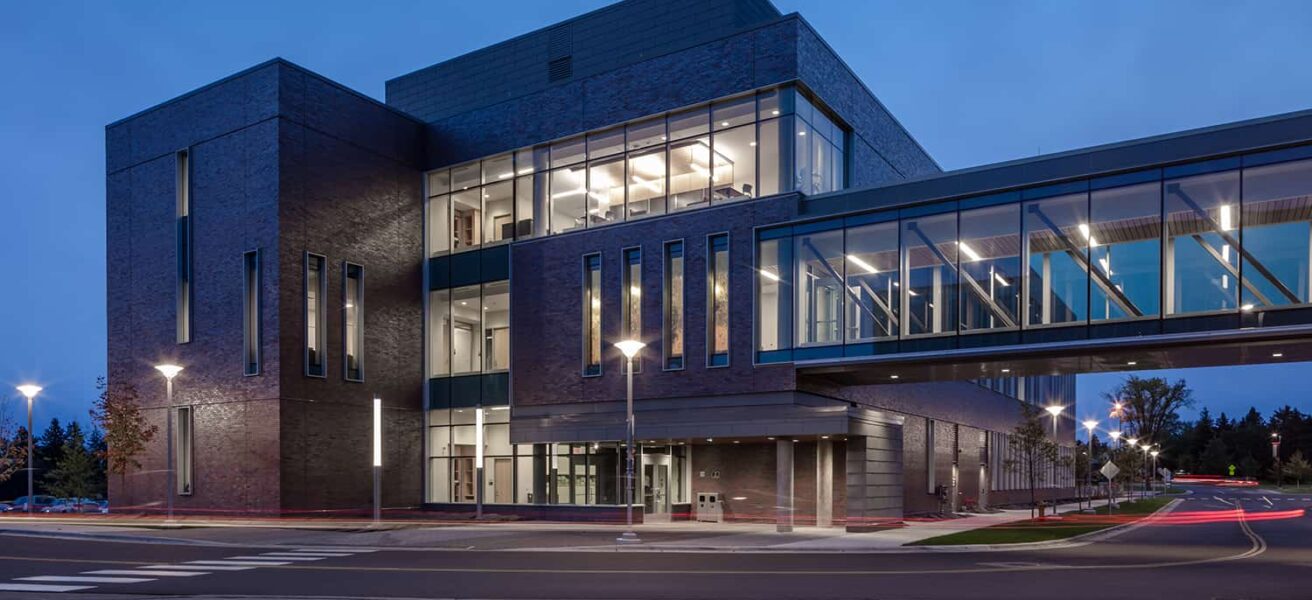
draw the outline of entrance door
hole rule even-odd
[[[493,489],[493,503],[502,504],[508,504],[513,503],[513,464],[511,458],[498,458],[493,460],[493,479],[490,483]]]
[[[668,520],[670,511],[669,497],[670,481],[670,456],[666,454],[653,454],[643,453],[642,458],[642,499],[647,520]]]

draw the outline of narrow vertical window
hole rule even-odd
[[[784,350],[792,347],[791,328],[791,277],[792,247],[787,239],[763,239],[757,243],[756,301],[756,334],[758,351],[771,351]]]
[[[326,294],[325,257],[307,253],[305,261],[305,354],[305,375],[316,377],[324,377],[326,373],[324,334],[326,330],[326,315],[323,305]]]
[[[664,364],[665,369],[682,369],[684,364],[684,246],[682,241],[672,241],[665,244],[664,253],[663,309],[663,329],[662,333]]]
[[[595,254],[584,257],[583,262],[583,348],[584,359],[583,374],[587,376],[601,374],[601,255]]]
[[[707,284],[707,336],[708,366],[724,366],[728,365],[729,329],[729,282],[728,278],[729,264],[729,239],[727,234],[719,234],[708,237]]]
[[[192,407],[188,406],[181,406],[176,409],[177,424],[175,445],[176,477],[176,494],[181,495],[191,495],[193,491],[193,473],[194,423]]]
[[[632,340],[642,340],[641,321],[641,301],[642,289],[641,266],[641,250],[637,248],[630,248],[623,251],[622,289],[621,338]],[[640,361],[635,363],[635,372],[640,372],[641,366]]]
[[[261,278],[260,251],[254,250],[244,253],[243,316],[243,354],[245,375],[257,375],[260,371],[260,346]]]
[[[343,322],[344,374],[346,379],[352,381],[363,381],[363,316],[364,276],[362,266],[344,262],[343,296],[344,316]]]
[[[936,454],[935,449],[936,445],[935,426],[935,420],[926,418],[925,449],[926,481],[926,489],[927,493],[932,494],[936,493],[937,484],[936,477]]]
[[[186,150],[176,153],[176,246],[177,268],[176,311],[176,340],[178,344],[191,342],[192,317],[191,312],[192,280],[192,251],[190,209],[190,167],[189,154]]]

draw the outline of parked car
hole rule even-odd
[[[56,497],[45,495],[37,495],[33,497],[32,506],[33,512],[39,512],[43,508],[51,505],[56,501]],[[14,500],[11,504],[11,511],[24,512],[28,510],[29,496],[23,496]]]
[[[77,507],[77,503],[76,499],[62,498],[57,498],[50,505],[39,508],[39,511],[43,513],[67,513],[76,512]]]
[[[12,506],[8,503],[4,502],[0,502],[0,513],[8,512],[12,510]]]
[[[99,508],[99,514],[107,514],[110,512],[108,500],[102,500],[98,502]]]
[[[102,512],[100,501],[88,498],[82,498],[77,501],[76,505],[76,509],[74,512],[86,514],[88,513],[97,514]]]

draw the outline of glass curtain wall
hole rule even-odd
[[[845,178],[846,131],[822,108],[793,86],[784,86],[540,145],[429,173],[426,184],[428,199],[427,244],[430,257],[531,237],[564,232],[796,190],[812,194],[842,189]]]
[[[508,280],[445,290],[436,290],[429,293],[428,327],[429,377],[502,372],[510,369],[510,305]]]
[[[1240,179],[1238,170],[1167,180],[1164,186],[1165,193],[1166,239],[1165,259],[1167,308],[1168,314],[1201,313],[1232,310],[1238,307],[1239,269],[1239,207]]]
[[[1088,241],[1092,269],[1090,289],[1090,319],[1095,321],[1156,317],[1160,314],[1160,293],[1161,281],[1160,254],[1162,230],[1161,207],[1161,182],[1155,182],[1093,191],[1090,195],[1090,233]]]
[[[1243,207],[1242,216],[1243,238],[1243,306],[1266,307],[1303,304],[1309,302],[1309,285],[1312,249],[1312,160],[1299,161],[1245,169],[1243,173]]]
[[[1080,193],[1023,203],[1027,264],[1027,300],[1026,325],[1031,326],[1062,324],[1087,320],[1088,284],[1088,245],[1091,232],[1088,225],[1088,194]]]
[[[942,214],[902,219],[901,239],[902,311],[902,336],[923,336],[955,332],[957,319],[956,311],[957,213]]]
[[[794,237],[797,273],[792,280],[797,281],[795,302],[797,318],[795,338],[799,347],[838,343],[842,341],[845,287],[843,274],[844,264],[844,236],[841,228],[828,231],[802,234]]]
[[[847,289],[845,319],[846,341],[851,342],[884,339],[897,336],[900,306],[898,256],[898,224],[896,220],[852,227],[845,230],[844,272]]]
[[[960,331],[1017,329],[1020,322],[1021,259],[1020,208],[1016,203],[962,211],[960,215],[960,238],[958,246],[960,294],[961,298]]]

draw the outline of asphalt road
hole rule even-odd
[[[1098,599],[1151,598],[1312,598],[1312,518],[1294,511],[1312,503],[1257,491],[1199,488],[1162,521],[1139,527],[1107,541],[1072,548],[998,552],[880,554],[689,553],[378,550],[308,548],[228,547],[91,541],[0,535],[0,599],[184,597],[338,598],[712,599],[811,598],[909,599],[916,598]],[[83,586],[63,592],[5,586]],[[1250,515],[1242,519],[1235,514],[1236,503]]]

